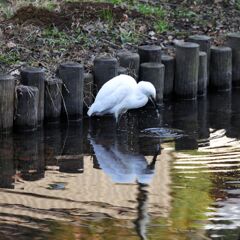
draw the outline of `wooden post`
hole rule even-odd
[[[98,92],[103,85],[105,83],[114,77],[117,76],[118,72],[117,74],[118,63],[116,58],[110,57],[98,57],[94,59],[94,78],[97,89]]]
[[[163,63],[165,67],[164,82],[164,98],[168,98],[172,95],[174,84],[175,66],[175,58],[169,55],[162,55],[162,63]]]
[[[14,127],[15,131],[20,132],[29,131],[33,131],[37,130],[38,124],[38,112],[39,96],[39,92],[38,88],[29,86],[20,85],[16,87],[17,98],[16,99],[16,110],[15,114]]]
[[[210,52],[211,44],[211,37],[210,37],[206,35],[193,35],[188,38],[189,43],[190,42],[193,42],[199,44],[200,48],[200,51],[206,52],[207,56],[207,79],[209,79],[209,75],[210,59],[210,54],[211,50]]]
[[[158,105],[161,105],[163,100],[164,82],[164,70],[165,68],[163,64],[154,62],[150,62],[148,63],[142,63],[140,66],[140,81],[148,81],[152,83],[155,86],[157,95],[156,100]]]
[[[0,133],[2,133],[7,132],[11,130],[13,126],[14,106],[14,102],[15,84],[15,80],[11,75],[1,74],[0,75]]]
[[[211,54],[210,75],[210,89],[214,91],[227,91],[231,90],[232,82],[232,52],[231,48],[227,47],[217,47],[215,46],[211,48]]]
[[[59,74],[60,79],[62,79],[63,83],[62,93],[63,93],[62,113],[68,120],[73,121],[77,121],[81,120],[83,113],[83,88],[84,74],[84,70],[83,65],[78,63],[72,62],[66,62],[68,63],[64,63],[60,64],[58,72]]]
[[[199,60],[199,45],[195,43],[183,42],[176,44],[176,62],[175,85],[175,93],[177,97],[184,99],[196,99],[197,97],[198,76]]]
[[[208,78],[207,73],[207,54],[204,52],[200,52],[199,55],[199,64],[198,81],[198,94],[199,96],[203,96],[206,95],[207,91],[207,82]]]
[[[134,53],[127,51],[122,51],[118,53],[117,56],[119,60],[120,66],[126,68],[127,70],[127,74],[128,74],[133,77],[133,78],[137,80],[138,79],[140,63],[140,57],[138,53]]]
[[[38,112],[38,124],[41,125],[42,125],[44,118],[44,101],[45,81],[45,70],[42,68],[31,67],[27,67],[21,70],[21,82],[23,85],[37,87],[39,91],[39,95]]]
[[[140,56],[140,63],[149,62],[156,62],[161,63],[161,55],[162,55],[161,51],[161,47],[156,45],[143,45],[138,47],[138,52]]]
[[[90,73],[85,73],[84,76],[84,109],[86,109],[86,110],[90,107],[94,100],[94,78],[92,74]]]
[[[237,33],[231,33],[227,35],[227,44],[232,50],[232,86],[235,87],[240,87],[240,50],[240,34],[239,32]]]
[[[62,93],[62,81],[59,79],[53,79],[45,81],[45,103],[44,110],[45,120],[48,122],[59,122],[60,120],[61,113]]]
[[[118,75],[124,74],[128,74],[128,69],[124,67],[120,67],[122,66],[118,67],[117,72],[118,70]]]

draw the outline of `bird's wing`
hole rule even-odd
[[[114,110],[113,109],[125,99],[129,94],[129,92],[131,92],[133,88],[131,86],[123,85],[119,85],[116,87],[107,93],[109,94],[103,94],[103,91],[102,93],[102,97],[98,96],[95,101],[93,105],[90,108],[88,112],[88,115],[96,114],[100,115],[108,113],[113,113]]]
[[[128,75],[121,74],[121,75],[115,77],[110,80],[109,81],[105,83],[99,91],[96,97],[95,101],[98,101],[96,100],[101,99],[111,94],[122,85],[130,86],[134,86],[138,84],[137,83],[135,80],[135,79]]]

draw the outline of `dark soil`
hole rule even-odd
[[[164,51],[171,52],[173,48],[173,43],[175,39],[182,40],[193,34],[206,34],[212,37],[213,44],[220,45],[224,43],[226,33],[240,31],[240,13],[236,6],[226,5],[226,1],[217,1],[218,3],[206,1],[201,4],[197,4],[192,1],[182,1],[166,0],[161,4],[157,1],[152,1],[152,5],[160,5],[164,8],[166,15],[164,19],[169,25],[169,29],[161,33],[157,33],[153,27],[156,21],[156,17],[151,15],[146,16],[131,8],[131,10],[125,6],[118,6],[108,3],[79,2],[67,3],[60,3],[57,9],[52,11],[42,8],[37,8],[31,5],[18,9],[12,18],[0,22],[0,38],[1,42],[0,51],[0,66],[2,70],[8,72],[20,67],[25,64],[37,66],[43,66],[53,73],[60,62],[71,60],[83,63],[90,72],[94,56],[102,54],[115,55],[118,50],[124,48],[134,51],[136,51],[138,45],[145,44],[157,44],[162,46]],[[48,30],[54,27],[58,32],[48,32]]]

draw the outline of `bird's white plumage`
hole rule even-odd
[[[148,98],[151,97],[156,98],[156,91],[154,87],[151,83],[147,82],[143,82],[137,83],[133,77],[123,74],[113,78],[104,84],[98,93],[94,102],[88,111],[89,116],[95,115],[114,114],[117,120],[119,115],[125,112],[129,109],[138,108],[144,106],[148,102]]]

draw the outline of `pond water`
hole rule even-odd
[[[165,103],[158,118],[153,109],[132,111],[122,117],[118,127],[112,117],[89,119],[63,126],[55,125],[47,125],[40,132],[0,136],[0,239],[38,239],[61,240],[88,239],[108,240],[137,239],[180,239],[240,239],[240,92],[209,96],[206,100]]]

